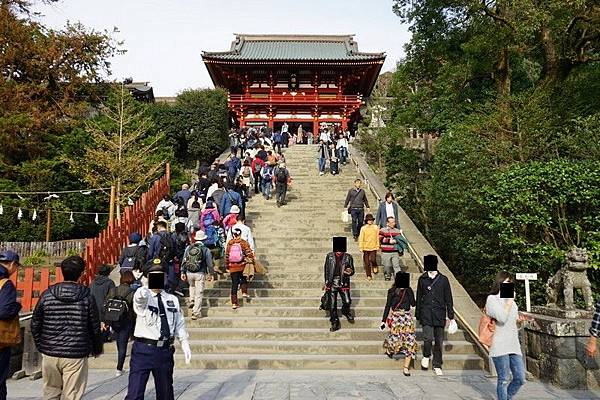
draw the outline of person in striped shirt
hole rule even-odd
[[[587,354],[590,358],[594,358],[597,353],[597,339],[600,335],[600,297],[597,301],[595,308],[595,312],[594,312],[590,329],[589,328],[590,336],[586,349]]]

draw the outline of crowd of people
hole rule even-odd
[[[51,286],[41,294],[32,316],[31,331],[36,347],[42,355],[43,399],[81,399],[85,391],[88,377],[88,358],[102,355],[104,343],[113,339],[117,346],[116,376],[123,375],[129,340],[133,339],[126,400],[143,399],[149,375],[153,374],[157,399],[172,399],[175,338],[179,341],[186,363],[191,363],[192,353],[180,300],[189,289],[190,320],[196,320],[205,317],[203,295],[207,281],[231,279],[231,308],[239,308],[238,292],[244,300],[250,297],[249,286],[255,273],[260,273],[252,230],[246,223],[248,198],[259,193],[268,201],[275,190],[277,207],[285,206],[288,187],[292,180],[282,151],[305,133],[291,134],[285,124],[281,131],[250,128],[231,132],[231,153],[227,160],[200,164],[197,181],[184,185],[172,196],[166,194],[157,206],[148,232],[132,232],[118,260],[118,286],[111,277],[113,266],[97,265],[97,276],[88,288],[78,282],[86,266],[80,256],[67,257],[60,265],[64,281]],[[426,255],[423,260],[424,272],[419,277],[414,291],[402,255],[409,247],[399,223],[399,206],[392,193],[387,193],[373,216],[361,179],[356,179],[343,204],[352,221],[352,234],[362,254],[365,273],[369,283],[377,273],[380,259],[385,281],[391,281],[379,329],[386,332],[383,344],[384,353],[391,358],[404,358],[403,375],[410,376],[411,361],[416,359],[420,347],[416,336],[415,317],[423,332],[421,369],[428,370],[431,362],[435,375],[442,376],[444,331],[452,334],[458,329],[454,317],[453,297],[449,279],[438,270],[438,256]],[[526,380],[517,323],[524,318],[514,300],[513,278],[506,272],[499,272],[487,300],[484,314],[496,325],[490,340],[489,352],[498,374],[497,395],[499,400],[512,399]],[[351,325],[356,317],[352,309],[351,277],[355,275],[354,259],[347,250],[347,237],[334,237],[332,251],[325,255],[322,309],[328,312],[332,333],[342,328],[338,314],[338,296],[341,302],[341,313]],[[20,309],[14,284],[8,279],[19,267],[19,254],[9,250],[0,252],[0,400],[7,399],[6,382],[12,345],[20,341],[18,318]],[[324,160],[347,163],[347,138],[343,134],[333,141],[330,131],[324,128],[319,137],[319,173],[324,173]],[[596,339],[600,334],[600,299],[594,314],[587,351],[592,358],[596,353]]]

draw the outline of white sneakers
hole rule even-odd
[[[319,176],[323,176],[324,174],[324,172],[319,172]]]
[[[428,370],[430,361],[431,360],[427,357],[423,357],[421,360],[421,366],[423,370]],[[441,368],[433,368],[433,370],[436,376],[443,376],[443,372]]]
[[[115,377],[121,377],[124,373],[124,371],[122,370],[116,370]]]

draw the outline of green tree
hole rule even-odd
[[[90,138],[82,157],[74,159],[70,157],[66,159],[73,170],[80,174],[83,180],[94,187],[116,186],[117,218],[120,214],[120,206],[126,204],[128,197],[134,197],[158,176],[164,164],[168,159],[163,158],[157,151],[163,134],[153,134],[154,125],[145,104],[135,100],[129,92],[122,85],[112,91],[105,102],[99,107],[99,115],[85,123],[85,128]]]

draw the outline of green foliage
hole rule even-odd
[[[228,119],[227,96],[225,91],[221,89],[202,89],[200,90],[186,90],[178,95],[174,105],[154,105],[152,111],[158,128],[171,143],[175,143],[174,150],[177,161],[189,166],[194,166],[196,161],[211,161],[227,147],[228,143],[227,133],[228,129]]]
[[[474,296],[481,300],[499,268],[515,272],[538,271],[541,279],[534,285],[534,298],[540,304],[544,299],[543,285],[562,263],[564,251],[574,244],[588,248],[594,270],[590,274],[594,287],[599,288],[600,197],[598,175],[600,160],[600,65],[597,58],[600,45],[600,15],[595,2],[584,0],[566,2],[555,0],[544,2],[518,1],[426,0],[422,1],[394,0],[394,12],[410,26],[413,36],[406,48],[406,57],[397,67],[390,90],[393,97],[390,128],[392,137],[399,138],[410,129],[423,133],[432,132],[441,136],[431,159],[418,150],[409,149],[401,139],[383,141],[388,182],[399,195],[401,204]]]

